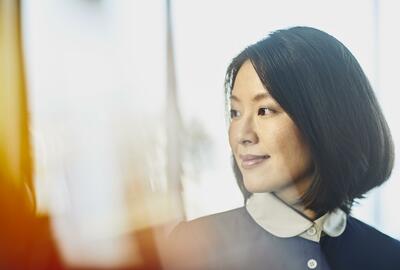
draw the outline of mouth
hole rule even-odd
[[[265,161],[271,156],[268,155],[239,155],[239,157],[241,161],[241,167],[244,169],[250,169],[255,167],[259,165]]]

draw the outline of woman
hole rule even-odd
[[[226,94],[231,118],[229,130],[229,140],[233,155],[233,164],[236,177],[245,199],[244,207],[179,224],[171,236],[174,256],[174,268],[190,269],[400,269],[400,243],[351,216],[350,211],[355,199],[362,198],[365,193],[387,180],[392,170],[394,157],[393,145],[389,129],[370,85],[358,62],[347,48],[335,38],[317,29],[306,27],[296,27],[274,32],[264,39],[248,47],[232,60],[226,74]]]

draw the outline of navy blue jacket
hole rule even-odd
[[[244,207],[204,217],[188,222],[183,222],[178,225],[170,236],[171,269],[241,269],[245,270],[256,269],[285,270],[297,269],[346,270],[400,270],[400,242],[380,232],[368,225],[348,215],[346,230],[338,237],[322,236],[320,243],[314,242],[300,237],[280,238],[268,233],[253,220]],[[316,266],[309,265],[310,260],[317,262]]]

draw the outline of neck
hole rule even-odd
[[[305,208],[305,207],[300,201],[301,196],[307,191],[311,183],[311,180],[304,180],[286,187],[274,192],[275,196],[276,196],[282,201],[289,206],[293,208],[308,218],[308,219],[313,220],[317,217],[317,215],[315,211]]]

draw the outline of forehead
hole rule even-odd
[[[248,59],[242,65],[239,70],[236,76],[234,84],[230,97],[231,100],[239,100],[244,99],[264,96],[264,98],[271,97],[261,81],[257,73],[252,64]]]

